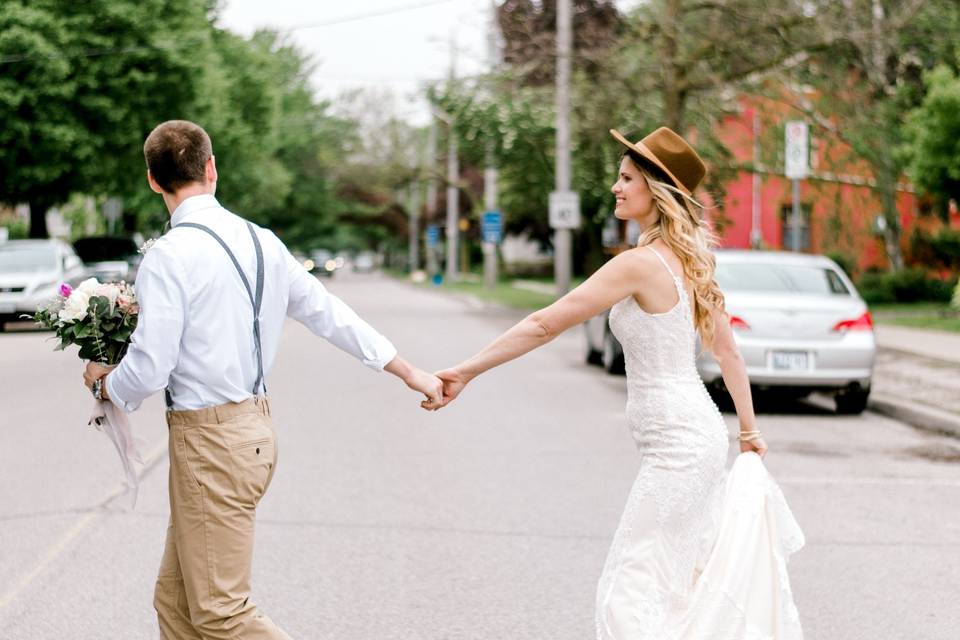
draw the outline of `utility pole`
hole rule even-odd
[[[571,0],[557,0],[557,57],[556,80],[556,191],[551,195],[550,210],[550,226],[554,228],[555,278],[558,298],[570,290],[572,254],[572,229],[579,227],[579,199],[577,194],[571,192],[570,143],[570,100],[569,96],[572,48],[572,15]]]
[[[487,225],[495,220],[499,223],[500,217],[496,211],[497,189],[497,180],[498,172],[493,162],[492,144],[487,145],[487,167],[484,172],[484,219],[481,230],[483,242],[482,246],[484,261],[484,283],[486,288],[490,290],[495,289],[498,281],[497,242],[498,238],[491,237]],[[495,235],[500,236],[499,231]]]
[[[484,281],[485,287],[489,290],[495,289],[498,281],[498,267],[497,244],[501,229],[489,229],[493,222],[501,222],[498,226],[502,228],[502,215],[497,215],[497,185],[498,171],[496,166],[493,140],[487,140],[486,145],[486,167],[484,173],[484,217],[481,225]],[[495,1],[491,0],[487,44],[490,72],[495,74],[500,64],[500,53],[497,29],[497,7]],[[491,89],[489,98],[496,99]]]
[[[419,252],[420,191],[420,184],[418,170],[419,150],[413,149],[412,168],[414,172],[408,187],[409,233],[409,247],[408,252],[410,274],[418,270],[420,265]]]
[[[760,159],[760,136],[761,130],[759,108],[755,104],[752,121],[753,152],[752,197],[752,221],[750,239],[752,249],[760,249],[762,242],[761,209],[761,176],[759,171]]]
[[[438,135],[437,118],[431,111],[431,122],[428,136],[427,155],[427,180],[426,213],[429,224],[436,224],[437,198],[437,181],[436,174]],[[437,249],[429,240],[426,244],[428,276],[432,277],[439,272],[437,261]]]
[[[453,119],[448,119],[447,179],[447,205],[446,226],[447,248],[446,279],[451,282],[458,280],[458,267],[457,263],[458,255],[459,227],[459,165],[457,155],[458,151]]]
[[[455,133],[455,123],[451,115],[443,114],[447,117],[442,116],[448,126],[447,177],[447,206],[446,227],[447,249],[446,278],[449,283],[458,280],[458,267],[457,263],[458,255],[459,229],[459,174],[458,151]],[[448,90],[452,90],[455,82],[456,46],[455,34],[451,32],[450,45],[450,53],[451,57],[448,84]]]

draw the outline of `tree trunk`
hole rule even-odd
[[[900,243],[901,231],[899,215],[896,205],[896,189],[897,177],[886,166],[877,170],[878,182],[878,188],[881,201],[881,211],[886,223],[884,233],[885,247],[891,271],[900,271],[904,266]]]
[[[46,215],[50,205],[34,201],[29,203],[30,211],[30,219],[29,238],[48,238],[49,234],[46,222]]]
[[[668,127],[682,135],[683,105],[683,92],[680,86],[681,80],[677,63],[680,13],[682,4],[681,0],[668,0],[665,7],[662,22],[662,63],[664,124]]]

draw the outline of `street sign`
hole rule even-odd
[[[550,193],[549,198],[549,223],[551,228],[556,229],[575,229],[580,227],[580,206],[578,193],[574,192],[559,192],[555,191]]]
[[[426,229],[426,241],[428,247],[433,247],[437,246],[439,239],[439,227],[436,225],[428,225]]]
[[[483,242],[498,244],[502,241],[502,214],[498,211],[488,211],[483,214],[482,223],[482,236]]]
[[[802,121],[787,121],[785,128],[785,174],[787,178],[797,180],[807,178],[809,171],[808,163],[809,149],[809,136],[808,125]]]

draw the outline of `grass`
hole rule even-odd
[[[511,281],[500,281],[494,290],[489,290],[480,282],[473,282],[461,281],[454,283],[443,283],[438,289],[472,295],[482,300],[501,304],[520,310],[534,310],[547,306],[555,301],[555,296],[548,294],[513,287]]]
[[[922,302],[918,303],[874,304],[869,307],[877,323],[923,329],[929,329],[960,333],[960,312],[951,309],[948,303]]]
[[[444,282],[441,286],[436,286],[429,282],[423,283],[418,286],[449,292],[469,295],[484,301],[503,305],[512,308],[525,311],[531,311],[545,307],[553,303],[557,298],[551,293],[539,292],[513,286],[514,279],[502,279],[493,290],[488,290],[484,285],[480,273],[462,274],[463,279],[458,282],[452,283]],[[407,273],[399,269],[386,269],[388,273],[396,278],[409,281]],[[552,283],[551,279],[529,278],[521,278],[517,280],[536,281],[546,283]],[[571,287],[576,287],[582,282],[582,278],[577,277],[572,280]]]

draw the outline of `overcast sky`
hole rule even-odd
[[[356,0],[350,3],[339,0],[223,0],[219,25],[246,36],[262,26],[289,31],[296,43],[319,63],[313,82],[319,96],[334,98],[342,91],[358,87],[391,88],[396,94],[395,109],[402,116],[414,122],[425,122],[427,111],[417,92],[424,82],[446,77],[450,68],[452,36],[457,44],[456,69],[458,74],[474,74],[484,69],[486,57],[486,35],[491,13],[491,0]],[[639,0],[618,0],[617,5],[623,9],[635,6]]]

